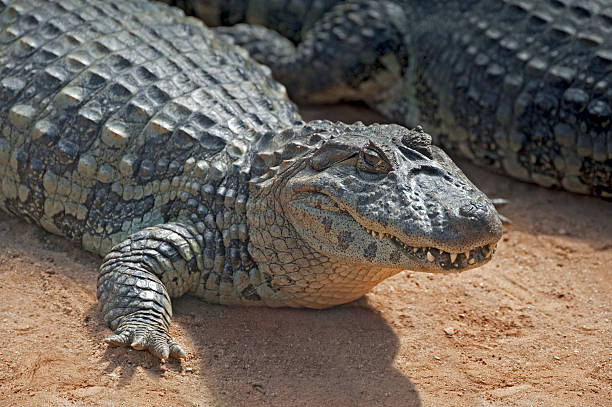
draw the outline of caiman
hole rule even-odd
[[[165,4],[141,0],[0,0],[0,209],[79,243],[83,248],[104,257],[99,274],[97,294],[104,319],[114,333],[106,342],[148,350],[158,358],[185,357],[185,353],[170,336],[171,298],[188,293],[217,304],[323,308],[352,301],[383,280],[405,269],[429,272],[451,272],[471,269],[489,261],[503,230],[495,208],[420,128],[412,130],[396,125],[363,125],[301,120],[295,105],[288,100],[284,87],[271,78],[269,70],[247,57],[245,50],[222,41],[199,21]]]

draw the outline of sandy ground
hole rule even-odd
[[[191,297],[175,301],[175,316],[172,333],[190,355],[186,361],[161,364],[147,353],[108,347],[101,340],[111,332],[104,325],[96,303],[95,280],[100,259],[55,236],[6,215],[0,215],[0,405],[67,406],[489,406],[611,406],[612,395],[612,203],[528,185],[461,163],[468,175],[490,196],[512,199],[502,212],[512,220],[492,262],[481,268],[457,275],[430,275],[406,271],[384,282],[357,303],[325,311],[233,308],[209,305]],[[307,114],[352,118],[363,118],[363,111],[351,109],[334,113],[321,109]]]

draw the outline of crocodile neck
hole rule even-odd
[[[273,170],[251,182],[250,195],[247,207],[250,241],[249,251],[257,265],[261,281],[268,282],[260,288],[261,296],[266,298],[266,305],[317,308],[324,308],[352,301],[362,296],[380,281],[395,274],[398,270],[383,268],[373,265],[350,264],[325,255],[304,240],[294,226],[300,224],[289,217],[281,204],[286,181],[308,164],[303,162],[291,165],[282,171],[277,172]],[[329,233],[333,233],[331,224],[321,226]],[[337,288],[344,287],[343,291]]]

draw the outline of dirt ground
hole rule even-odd
[[[161,364],[147,353],[120,348],[110,348],[101,340],[110,334],[97,308],[95,280],[100,259],[59,238],[18,220],[0,214],[0,405],[57,406],[509,406],[612,406],[612,202],[539,188],[496,175],[462,162],[466,172],[488,195],[512,200],[501,212],[512,220],[493,260],[484,267],[457,275],[431,275],[405,271],[383,283],[358,302],[329,310],[255,309],[212,306],[191,297],[174,301],[175,317],[171,332],[189,354],[187,361]],[[307,111],[309,117],[325,115],[352,119],[365,117],[361,110]]]

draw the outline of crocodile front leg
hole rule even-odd
[[[139,350],[146,350],[163,360],[169,357],[185,358],[186,354],[176,342],[172,340],[168,331],[172,316],[171,297],[178,297],[196,286],[200,278],[202,267],[202,244],[196,229],[188,224],[178,223],[169,223],[147,228],[134,234],[113,248],[106,256],[100,270],[97,293],[100,307],[104,315],[105,322],[116,333],[105,340],[108,344],[122,346],[129,346]]]
[[[294,49],[290,41],[275,32],[259,26],[238,25],[231,27],[220,27],[215,30],[222,37],[231,37],[235,43],[246,48],[256,60],[270,67],[275,78],[286,86],[292,100],[298,103],[333,103],[343,100],[356,100],[375,102],[380,95],[402,79],[408,56],[403,28],[407,24],[404,14],[396,3],[389,1],[354,0],[337,4],[323,15],[304,36]]]
[[[227,42],[238,45],[246,49],[252,58],[267,66],[279,69],[278,65],[288,63],[296,57],[296,48],[290,40],[273,30],[259,25],[242,24],[238,24],[233,26],[220,26],[213,29],[218,37]]]

